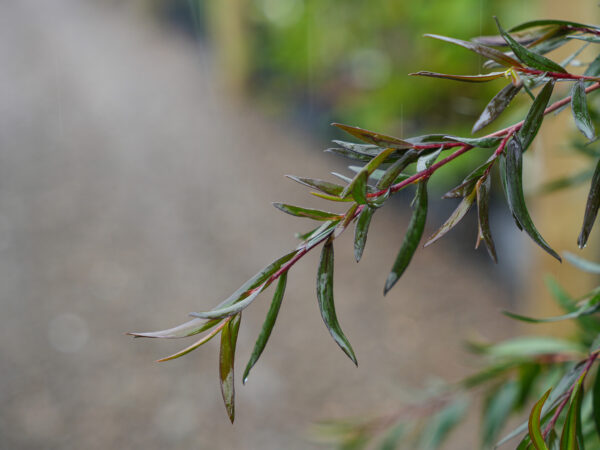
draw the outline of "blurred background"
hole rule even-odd
[[[309,255],[291,271],[283,307],[268,347],[244,388],[238,380],[236,424],[229,424],[219,394],[216,341],[181,359],[161,365],[153,361],[188,344],[182,341],[132,340],[124,332],[163,329],[186,320],[187,312],[211,308],[269,262],[295,246],[294,232],[309,230],[310,224],[280,213],[270,205],[273,200],[318,207],[303,188],[284,178],[284,173],[330,179],[330,170],[346,172],[346,162],[323,152],[331,138],[347,138],[328,125],[340,121],[400,137],[435,132],[464,135],[503,81],[480,85],[407,77],[408,73],[423,70],[478,74],[482,60],[463,49],[421,37],[426,32],[462,38],[494,33],[493,14],[507,26],[542,17],[589,21],[597,17],[594,2],[567,6],[557,2],[456,0],[415,2],[327,0],[139,0],[133,1],[3,0],[0,7],[0,447],[8,449],[206,449],[298,449],[329,448],[313,439],[309,430],[313,421],[388,412],[414,397],[414,390],[458,379],[476,368],[476,358],[464,352],[462,341],[471,337],[494,340],[510,335],[518,326],[498,313],[500,309],[526,310],[546,304],[541,286],[522,283],[525,274],[555,273],[576,293],[586,291],[591,282],[554,263],[514,228],[501,194],[495,196],[491,222],[501,263],[495,267],[482,249],[475,251],[476,217],[471,214],[441,242],[418,253],[404,277],[384,300],[381,290],[408,223],[410,192],[400,194],[376,215],[360,267],[353,262],[351,237],[341,237],[336,247],[336,295],[338,317],[357,354],[360,366],[355,369],[333,342],[319,317],[314,285],[318,254]],[[546,239],[559,250],[574,248],[586,188],[537,202],[534,217]],[[572,131],[571,122],[555,120],[554,136],[542,136],[537,146],[557,147],[558,160],[536,151],[528,164],[534,174],[569,175],[581,164],[565,153],[559,137]],[[238,373],[249,355],[270,301],[268,293],[245,313],[238,345]],[[432,186],[435,199],[461,179],[464,171],[488,155],[470,155],[450,165]],[[426,233],[434,232],[456,205],[450,200],[433,202]],[[465,433],[453,437],[447,448],[469,449],[477,439],[476,409]],[[567,201],[575,212],[558,221],[554,209],[557,201]],[[512,107],[499,126],[523,114],[526,103]],[[594,240],[586,254],[594,260]]]

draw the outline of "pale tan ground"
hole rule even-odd
[[[327,334],[318,312],[314,286],[317,252],[299,263],[289,277],[288,291],[270,343],[245,387],[238,386],[238,412],[235,426],[228,424],[218,388],[216,341],[181,360],[160,365],[152,361],[187,344],[180,341],[133,340],[122,333],[164,328],[185,320],[188,312],[212,307],[265,265],[296,244],[292,231],[305,231],[312,223],[278,213],[270,201],[311,204],[305,189],[281,177],[285,173],[323,177],[342,163],[320,151],[328,145],[279,122],[265,119],[250,101],[244,107],[229,105],[218,92],[207,54],[193,41],[143,20],[126,8],[73,0],[0,2],[0,438],[2,449],[297,449],[320,448],[306,438],[311,420],[390,410],[433,377],[456,380],[473,368],[473,360],[461,350],[461,340],[475,331],[492,339],[506,334],[512,325],[496,311],[508,302],[506,291],[493,278],[487,264],[466,259],[472,244],[462,246],[463,254],[443,243],[419,253],[403,281],[383,300],[382,286],[407,224],[408,214],[389,206],[376,215],[362,263],[353,263],[350,235],[336,244],[336,295],[340,320],[358,355],[359,367],[355,369]],[[238,371],[245,364],[269,302],[267,294],[245,314],[240,334]],[[476,437],[475,421],[470,423],[452,448],[465,449],[461,436]]]

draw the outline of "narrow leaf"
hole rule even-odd
[[[523,151],[527,149],[533,141],[539,130],[543,121],[545,109],[550,99],[554,86],[554,80],[549,80],[545,85],[537,96],[529,110],[522,127],[518,133]]]
[[[332,213],[314,209],[309,209],[292,205],[280,203],[273,203],[273,206],[280,210],[293,216],[309,218],[315,220],[319,220],[324,221],[340,219],[341,218],[339,214]]]
[[[405,236],[402,245],[385,284],[384,295],[393,287],[404,272],[408,266],[418,246],[423,234],[426,220],[428,203],[427,188],[427,181],[421,181],[418,185],[414,202],[414,210]]]
[[[333,242],[327,241],[323,248],[317,274],[317,297],[321,315],[326,326],[334,340],[352,361],[357,365],[356,357],[352,348],[348,340],[344,334],[339,324],[336,313],[335,308],[333,292],[333,279],[334,259]]]
[[[578,430],[580,435],[581,421],[581,407],[583,392],[583,387],[580,379],[572,396],[571,400],[563,428],[563,431],[561,436],[560,447],[561,450],[579,450],[578,439],[577,440]]]
[[[264,349],[270,336],[277,318],[284,295],[287,279],[287,272],[284,272],[280,277],[273,297],[272,302],[262,327],[261,332],[256,342],[250,358],[244,371],[243,378],[243,383],[245,384],[248,378],[251,369],[256,364]]]
[[[189,314],[190,316],[205,319],[220,319],[235,315],[239,313],[250,305],[256,298],[268,285],[266,283],[261,286],[253,290],[245,297],[244,297],[235,303],[231,305],[216,309],[204,312],[193,312]]]
[[[503,138],[497,137],[470,138],[458,137],[449,135],[445,137],[452,141],[460,142],[469,145],[473,147],[486,148],[496,148]]]
[[[424,245],[425,248],[435,242],[442,237],[461,221],[474,203],[476,198],[476,192],[474,189],[471,193],[464,197],[452,214],[440,228],[432,235],[428,238]]]
[[[506,423],[517,401],[519,392],[518,384],[514,381],[508,381],[499,388],[488,400],[485,406],[482,422],[482,436],[483,446],[488,449],[491,446]]]
[[[188,337],[205,331],[211,328],[220,322],[220,320],[216,320],[206,321],[202,319],[193,319],[175,327],[163,330],[151,332],[130,332],[126,334],[136,337],[155,338],[161,338],[174,339]]]
[[[157,360],[157,362],[163,362],[175,359],[185,355],[196,349],[202,345],[209,341],[221,331],[223,327],[228,324],[227,320],[220,325],[213,330],[208,334],[184,349],[176,353],[161,359]]]
[[[465,398],[459,398],[435,414],[430,420],[423,433],[422,445],[418,448],[434,449],[438,449],[443,443],[450,433],[464,418],[468,410],[468,400]]]
[[[221,333],[221,338],[219,364],[219,374],[220,378],[222,395],[229,419],[233,424],[235,416],[235,397],[234,374],[234,366],[235,352],[239,328],[242,316],[238,314],[229,320]]]
[[[593,414],[593,420],[595,428],[597,434],[600,435],[600,374],[597,370],[593,386],[592,394]]]
[[[304,185],[318,190],[327,194],[338,196],[343,191],[344,187],[333,183],[328,182],[323,180],[303,177],[299,177],[291,175],[287,175],[285,176],[299,183]]]
[[[476,43],[433,34],[426,34],[423,36],[433,38],[458,45],[490,59],[506,67],[521,67],[521,64],[513,58],[491,47]]]
[[[368,172],[360,172],[354,179],[350,186],[352,187],[352,196],[357,203],[362,205],[367,204],[367,188]]]
[[[575,82],[573,86],[571,104],[572,110],[576,125],[581,132],[591,141],[595,138],[595,130],[589,112],[586,97],[584,81],[580,79]]]
[[[528,423],[529,433],[533,445],[536,450],[548,450],[542,435],[541,426],[541,415],[542,409],[551,391],[551,389],[545,393],[542,397],[534,406],[531,411]]]
[[[518,59],[526,65],[535,69],[552,72],[567,73],[563,67],[551,60],[528,49],[520,44],[509,35],[501,26],[497,18],[495,18],[499,31]]]
[[[382,147],[400,149],[400,150],[412,148],[413,144],[403,140],[390,136],[370,131],[357,127],[350,126],[337,123],[332,123],[332,125],[345,131],[355,137],[363,141]]]
[[[579,248],[583,248],[586,246],[589,235],[590,234],[597,217],[598,211],[600,204],[600,160],[598,160],[591,182],[587,200],[582,227],[578,240],[578,244]]]
[[[564,256],[567,261],[573,265],[581,270],[594,274],[600,274],[600,264],[590,261],[575,255],[569,252],[564,252]]]
[[[477,247],[482,240],[485,244],[489,254],[493,261],[497,264],[497,257],[494,243],[491,232],[489,221],[489,200],[491,188],[491,179],[489,175],[481,179],[476,186],[476,191],[478,211],[478,232]]]
[[[598,27],[594,25],[588,25],[576,22],[562,20],[550,19],[544,19],[540,20],[527,21],[511,28],[509,31],[514,32],[520,31],[531,28],[535,27],[551,25],[557,25],[563,27],[586,28],[594,29],[598,29]]]
[[[517,136],[515,136],[507,143],[506,154],[506,171],[505,175],[508,200],[510,208],[519,223],[525,231],[536,243],[559,261],[561,261],[560,256],[549,246],[536,229],[530,216],[526,206],[523,192],[522,179],[522,154],[523,150]]]
[[[459,75],[447,74],[425,71],[420,71],[418,72],[408,74],[411,76],[421,76],[439,78],[447,79],[456,81],[471,82],[486,82],[494,80],[505,76],[505,72],[493,72],[488,74],[468,75]]]
[[[471,133],[475,133],[494,121],[506,108],[522,88],[522,84],[516,86],[510,83],[497,93],[486,106],[478,119],[474,125]]]
[[[514,319],[530,323],[546,323],[574,319],[585,316],[589,315],[594,314],[600,310],[600,305],[596,300],[595,304],[586,303],[585,305],[574,311],[563,315],[545,318],[534,318],[513,313],[507,311],[503,311],[503,314]]]
[[[383,190],[398,182],[398,178],[403,170],[410,164],[414,162],[418,157],[418,152],[414,150],[410,149],[399,159],[395,162],[376,179],[378,179],[377,188]],[[375,179],[375,174],[374,172],[370,175]]]
[[[354,248],[354,253],[356,261],[359,262],[362,256],[366,242],[369,226],[373,215],[376,209],[366,206],[360,213],[355,227]]]

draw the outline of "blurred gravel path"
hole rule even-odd
[[[185,343],[132,340],[122,332],[160,329],[186,319],[187,312],[211,307],[264,265],[295,245],[292,230],[308,229],[310,224],[276,212],[269,201],[311,202],[303,189],[280,176],[285,173],[326,177],[329,169],[341,163],[320,151],[327,144],[264,119],[251,105],[229,106],[216,89],[207,55],[185,38],[150,25],[123,7],[71,0],[5,0],[0,5],[0,309],[0,449],[315,449],[305,435],[310,420],[388,410],[432,376],[455,380],[466,372],[471,361],[460,350],[460,338],[477,331],[492,339],[510,324],[499,317],[497,328],[479,325],[492,319],[505,294],[478,264],[461,260],[443,244],[419,253],[403,280],[385,300],[380,296],[386,274],[401,240],[408,218],[389,207],[377,214],[361,266],[352,263],[352,242],[346,235],[336,246],[336,295],[340,320],[355,349],[361,366],[356,370],[331,340],[319,317],[313,284],[318,254],[311,255],[292,271],[282,311],[270,343],[246,386],[238,388],[238,414],[235,426],[229,426],[219,397],[216,342],[180,360],[160,365],[152,361],[181,347]],[[244,316],[240,337],[238,371],[250,352],[268,304],[267,296]]]

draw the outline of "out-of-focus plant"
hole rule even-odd
[[[523,192],[523,153],[530,147],[547,115],[570,107],[576,126],[589,142],[596,139],[595,129],[587,104],[587,96],[600,88],[600,56],[588,64],[583,75],[571,73],[569,67],[586,65],[577,59],[581,48],[563,62],[556,62],[543,55],[570,41],[581,41],[583,47],[600,42],[600,27],[557,20],[541,20],[518,25],[507,32],[498,24],[500,35],[464,41],[435,34],[428,37],[457,45],[482,56],[488,73],[472,75],[457,75],[433,72],[419,72],[414,75],[478,83],[507,78],[508,82],[490,101],[473,127],[475,133],[492,123],[521,91],[532,98],[530,108],[522,121],[480,137],[462,137],[443,134],[426,135],[401,139],[348,125],[333,124],[364,143],[335,140],[337,147],[327,150],[363,164],[350,166],[353,177],[336,174],[338,183],[290,175],[293,180],[312,189],[312,194],[325,200],[348,205],[343,214],[279,203],[273,205],[285,213],[319,222],[317,228],[297,235],[301,243],[292,251],[268,265],[212,310],[189,314],[195,318],[176,327],[162,331],[131,334],[142,338],[183,338],[207,332],[192,345],[159,361],[171,360],[191,352],[214,337],[221,336],[219,370],[223,398],[230,420],[234,420],[234,367],[236,342],[243,311],[269,286],[277,281],[272,303],[243,374],[244,383],[265,348],[283,300],[288,272],[308,252],[322,244],[316,282],[318,303],[323,320],[333,339],[356,365],[357,358],[337,319],[333,294],[334,240],[355,222],[354,256],[360,261],[373,215],[397,192],[415,186],[412,217],[399,252],[384,286],[385,295],[404,273],[422,240],[428,209],[428,180],[448,163],[474,149],[488,153],[488,159],[465,176],[464,181],[444,195],[461,201],[442,227],[423,242],[427,247],[450,231],[474,204],[478,210],[477,246],[482,242],[495,262],[497,258],[488,215],[492,170],[499,172],[502,187],[517,227],[559,262],[562,257],[543,239],[529,215]],[[592,369],[600,350],[600,322],[595,315],[600,309],[600,287],[574,301],[552,281],[551,288],[566,314],[559,317],[537,319],[506,312],[510,317],[530,323],[574,319],[580,330],[575,340],[535,337],[517,337],[495,345],[472,344],[488,363],[482,371],[432,397],[428,402],[403,408],[397,413],[365,422],[328,424],[326,428],[336,436],[343,448],[360,448],[382,437],[381,449],[394,448],[402,442],[409,447],[437,448],[466,412],[468,396],[484,386],[487,390],[482,426],[482,444],[488,447],[494,443],[511,413],[530,407],[529,420],[501,440],[500,444],[520,435],[519,448],[556,449],[600,448],[600,379]],[[580,146],[594,161],[596,168],[576,177],[592,179],[578,245],[585,247],[600,205],[600,152]],[[568,254],[567,259],[585,270],[600,273],[599,266]]]

